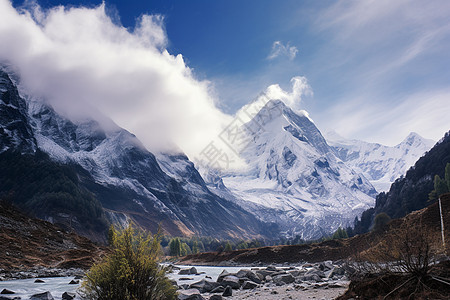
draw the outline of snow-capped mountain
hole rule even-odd
[[[362,173],[374,185],[378,192],[388,191],[392,183],[398,178],[405,175],[407,170],[427,151],[431,149],[435,141],[424,138],[413,132],[408,135],[402,142],[397,145],[392,147],[386,146],[376,143],[370,143],[358,140],[352,140],[346,139],[340,136],[335,132],[330,132],[325,135],[328,142],[332,147],[338,157],[356,171]]]
[[[249,141],[239,152],[249,166],[244,170],[224,173],[208,180],[215,182],[211,186],[215,192],[236,202],[262,219],[278,223],[286,234],[290,236],[299,235],[305,239],[321,237],[324,233],[329,233],[341,226],[348,226],[357,215],[374,204],[375,189],[365,177],[355,172],[338,158],[315,125],[305,112],[296,113],[279,100],[271,100],[247,123],[243,126]]]
[[[28,95],[19,95],[17,86],[10,80],[10,76],[0,68],[0,153],[9,150],[32,154],[38,149],[48,154],[52,160],[65,165],[76,166],[79,170],[78,175],[85,189],[89,190],[100,202],[107,217],[110,221],[124,225],[131,221],[155,232],[159,224],[167,232],[173,235],[207,235],[226,238],[234,236],[247,237],[267,236],[271,234],[266,225],[237,205],[217,196],[210,191],[192,163],[184,154],[159,154],[158,159],[146,149],[134,135],[115,125],[105,129],[96,120],[88,119],[73,121],[59,114],[49,105]],[[42,217],[49,220],[58,221],[58,215],[47,215]],[[10,191],[0,191],[6,194]]]

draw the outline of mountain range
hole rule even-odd
[[[136,136],[109,121],[107,128],[95,119],[87,118],[75,121],[59,113],[43,100],[28,94],[20,86],[20,78],[7,68],[0,68],[0,198],[6,199],[39,218],[63,225],[95,240],[104,240],[105,228],[109,222],[123,226],[132,221],[154,232],[160,225],[165,233],[175,236],[207,235],[222,238],[277,238],[281,234],[288,236],[299,235],[304,239],[316,238],[351,223],[353,219],[374,204],[377,192],[371,183],[381,179],[386,180],[402,173],[431,143],[413,133],[394,150],[384,146],[355,141],[327,141],[305,111],[294,111],[279,100],[271,100],[258,110],[251,120],[241,126],[249,143],[239,150],[246,167],[237,170],[218,173],[211,170],[200,174],[188,157],[180,151],[169,153],[150,153]],[[371,148],[378,154],[370,155]]]
[[[366,177],[379,192],[388,191],[392,183],[398,178],[405,175],[407,170],[427,151],[436,143],[433,140],[425,139],[416,133],[412,132],[399,144],[392,147],[383,145],[376,143],[370,143],[358,140],[354,140],[346,139],[340,136],[335,132],[328,132],[326,135],[327,141],[333,149],[337,156],[349,166]]]

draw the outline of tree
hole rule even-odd
[[[337,239],[348,238],[347,232],[345,230],[340,227],[334,232],[334,233],[332,237],[332,239]]]
[[[376,231],[382,231],[389,222],[390,222],[391,218],[385,213],[380,213],[375,217],[374,222],[373,230]]]
[[[153,236],[145,232],[139,231],[131,225],[126,229],[114,233],[111,248],[111,252],[99,263],[94,265],[88,272],[80,293],[83,299],[109,300],[124,299],[131,300],[176,299],[176,289],[165,275],[167,270],[159,264],[160,252],[160,243],[161,237],[159,233]]]
[[[114,244],[114,240],[116,237],[116,233],[113,225],[111,224],[108,231],[108,245],[111,246]]]
[[[231,243],[228,241],[225,246],[224,251],[227,252],[234,250],[232,248],[232,247]]]
[[[171,256],[181,256],[182,251],[181,247],[181,243],[179,238],[174,238],[170,240],[169,245],[169,251]]]
[[[436,192],[437,196],[439,196],[448,192],[449,191],[448,187],[446,183],[446,180],[442,179],[437,175],[435,175],[434,182],[434,188]]]

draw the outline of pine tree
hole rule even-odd
[[[231,243],[228,241],[225,246],[224,251],[227,252],[234,250],[232,248],[232,247]]]
[[[438,197],[443,194],[447,193],[448,191],[448,187],[445,180],[442,179],[438,176],[440,175],[435,175],[434,182],[434,190],[435,190]]]

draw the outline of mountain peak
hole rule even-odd
[[[413,146],[417,146],[417,147],[421,146],[425,146],[429,148],[431,148],[435,143],[433,140],[427,139],[424,138],[417,133],[416,132],[412,132],[408,134],[408,135],[398,146],[404,145]]]

